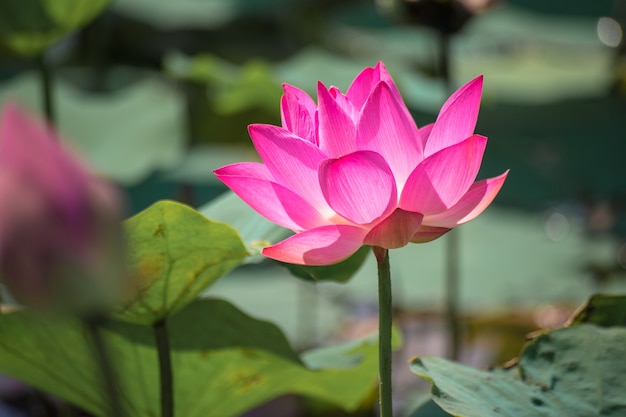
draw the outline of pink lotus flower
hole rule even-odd
[[[122,254],[120,221],[122,216],[121,201],[115,189],[90,173],[65,149],[50,129],[13,104],[8,104],[3,109],[0,120],[0,278],[18,300],[28,304],[43,306],[56,303],[69,304],[85,303],[87,308],[95,299],[102,300],[105,292],[119,276],[110,276],[119,273],[124,260]]]
[[[328,88],[318,82],[318,105],[305,93],[291,85],[285,85],[281,105],[282,127],[260,124],[249,125],[250,136],[264,164],[249,162],[234,164],[215,170],[217,177],[260,214],[279,225],[293,230],[296,234],[263,250],[265,256],[288,263],[314,265],[327,265],[343,260],[365,245],[388,249],[401,247],[411,242],[426,242],[438,238],[451,229],[476,217],[492,202],[504,182],[507,172],[497,177],[475,182],[487,141],[485,137],[474,134],[482,88],[482,76],[470,81],[450,97],[443,106],[435,123],[418,129],[405,105],[395,84],[381,62],[373,68],[366,68],[359,74],[344,94],[335,87]]]

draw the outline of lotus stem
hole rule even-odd
[[[108,403],[108,411],[107,415],[113,417],[124,417],[123,409],[121,405],[118,387],[116,381],[113,365],[110,359],[108,348],[102,336],[100,325],[105,321],[102,316],[95,316],[83,320],[93,348],[96,361],[100,367],[103,387]]]
[[[392,326],[392,301],[391,284],[390,267],[388,250],[378,247],[374,247],[373,249],[377,259],[378,273],[379,318],[379,395],[380,417],[392,417],[392,382],[391,378],[392,370],[391,344]]]
[[[459,297],[459,261],[460,257],[459,238],[459,231],[455,229],[446,235],[445,246],[446,267],[445,278],[445,313],[446,327],[448,339],[446,356],[450,359],[456,360],[459,359],[461,342],[460,329],[460,321],[458,309]],[[443,80],[447,96],[453,92],[450,70],[450,34],[442,32],[439,35],[439,64],[440,74]]]
[[[459,359],[461,341],[459,312],[458,308],[459,300],[459,239],[458,230],[452,230],[446,238],[446,259],[447,257],[446,267],[446,318],[448,333],[447,357],[454,360]]]
[[[55,111],[54,105],[52,71],[46,59],[45,52],[44,50],[37,58],[37,65],[41,83],[41,93],[44,113],[48,123],[52,126],[56,126]]]
[[[153,325],[155,336],[158,355],[160,382],[160,393],[161,417],[174,417],[173,378],[171,360],[171,353],[166,322],[164,319],[157,322]]]

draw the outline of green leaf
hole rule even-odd
[[[204,290],[224,274],[239,264],[249,255],[237,232],[228,225],[211,221],[196,211],[184,205],[168,201],[161,201],[126,221],[130,261],[137,283],[137,297],[115,314],[121,319],[142,324],[152,324],[172,314],[192,301]]]
[[[279,264],[287,268],[292,275],[305,280],[315,282],[324,281],[347,282],[357,272],[364,262],[367,256],[370,252],[370,246],[363,246],[356,252],[347,259],[337,264],[326,266],[315,266],[299,265],[277,262]]]
[[[213,55],[205,53],[190,57],[177,53],[172,53],[165,58],[164,66],[171,75],[178,79],[189,80],[204,84],[208,87],[210,92],[209,97],[216,112],[222,115],[231,115],[257,109],[261,109],[271,113],[275,113],[283,91],[269,63],[262,60],[250,60],[240,66],[236,66]]]
[[[364,343],[371,344],[377,344],[378,334],[373,334],[365,339],[348,342],[342,344],[319,348],[302,353],[302,359],[309,369],[348,369],[356,366],[363,360],[362,355],[357,353],[362,350]],[[392,349],[400,348],[403,342],[401,332],[395,325],[392,329]]]
[[[280,395],[294,393],[331,402],[349,411],[358,407],[375,387],[377,364],[377,343],[373,338],[350,344],[349,349],[338,348],[336,354],[342,357],[333,362],[349,361],[354,365],[338,369],[308,369],[288,345],[284,337],[274,325],[250,318],[225,301],[217,300],[197,300],[169,319],[168,323],[175,380],[175,415],[188,417],[235,416]],[[23,311],[0,316],[0,371],[73,403],[97,416],[104,416],[106,409],[105,399],[99,390],[100,382],[81,324],[73,319],[62,320]],[[123,404],[131,417],[159,416],[159,396],[157,358],[152,327],[125,322],[111,322],[102,331],[116,367]]]
[[[585,323],[593,324],[604,327],[610,327],[617,326],[626,327],[626,296],[593,295],[587,302],[576,314],[571,321],[571,325],[577,325]]]
[[[233,114],[251,110],[258,108],[271,112],[275,112],[283,91],[280,84],[274,76],[271,68],[268,63],[258,60],[252,60],[245,63],[241,68],[237,78],[232,85],[219,91],[215,98],[215,107],[217,112],[221,114]]]
[[[422,404],[409,415],[409,417],[448,417],[451,415],[444,411],[431,399]]]
[[[251,208],[230,190],[205,205],[199,208],[198,211],[207,217],[230,225],[238,231],[243,240],[248,246],[254,255],[245,261],[249,263],[259,262],[265,259],[263,256],[259,255],[261,249],[266,246],[279,241],[290,235],[288,230],[273,223],[263,217]]]
[[[109,80],[125,84],[113,94],[90,93],[78,89],[66,80],[76,81],[89,79],[94,74],[81,70],[59,71],[53,87],[57,113],[57,126],[64,139],[77,149],[95,171],[125,185],[133,185],[142,181],[157,169],[171,168],[181,161],[185,147],[184,122],[184,100],[180,91],[151,72],[125,69],[114,69],[109,75]],[[40,81],[35,73],[27,73],[1,85],[0,101],[16,100],[34,110],[41,109],[41,92]]]
[[[167,73],[173,77],[180,80],[186,80],[209,85],[223,85],[235,82],[237,72],[239,68],[235,65],[228,62],[212,54],[206,53],[202,53],[191,57],[179,52],[171,52],[165,56],[163,64]]]
[[[167,0],[117,0],[113,7],[117,12],[148,23],[165,31],[169,30],[194,27],[206,29],[219,27],[231,21],[237,14],[237,2],[218,0],[178,0],[174,2]]]
[[[111,0],[21,0],[19,1],[4,1],[0,3],[0,47],[4,47],[19,55],[32,56],[42,53],[45,49],[65,36],[85,25],[102,11]]]
[[[413,372],[432,384],[431,392],[435,402],[448,413],[460,417],[492,417],[513,416],[517,417],[608,416],[624,415],[626,408],[623,395],[626,390],[626,361],[626,328],[617,327],[605,328],[585,324],[549,332],[540,336],[526,346],[515,369],[485,372],[439,358],[427,357],[413,360],[410,366]]]

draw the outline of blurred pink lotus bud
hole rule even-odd
[[[319,82],[317,104],[304,91],[285,84],[281,105],[282,127],[260,124],[249,126],[250,136],[264,164],[248,162],[231,165],[218,169],[215,174],[252,208],[273,222],[293,230],[296,234],[262,251],[265,256],[288,263],[315,265],[326,265],[342,261],[364,245],[388,249],[436,239],[451,229],[476,217],[491,203],[504,183],[507,173],[475,183],[487,141],[486,137],[474,134],[482,90],[482,77],[478,77],[464,85],[445,102],[435,122],[418,129],[402,99],[396,86],[382,63],[373,68],[366,68],[357,76],[345,94],[335,87],[328,88]]]
[[[0,279],[19,302],[40,307],[60,306],[74,310],[89,310],[103,308],[111,302],[122,278],[125,264],[121,225],[123,209],[120,197],[114,188],[88,171],[62,144],[51,129],[12,103],[4,106],[0,119]]]

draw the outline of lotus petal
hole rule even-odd
[[[283,87],[285,93],[281,99],[281,119],[283,128],[304,139],[316,145],[317,145],[317,133],[315,124],[317,108],[313,100],[303,91],[286,83]]]
[[[497,177],[491,178],[474,183],[463,197],[452,207],[444,212],[429,216],[424,219],[424,223],[433,226],[452,228],[472,220],[485,210],[492,202],[502,187],[509,171],[507,170],[505,173]]]
[[[474,132],[478,116],[483,82],[483,77],[479,76],[466,84],[454,93],[444,104],[437,118],[430,134],[424,152],[426,158],[443,149],[456,144],[470,137]]]
[[[390,215],[372,229],[370,231],[364,239],[364,243],[372,246],[376,246],[389,249],[402,247],[409,243],[419,228],[423,217],[420,213],[416,213],[405,211],[401,209],[397,209]]]
[[[374,90],[364,106],[357,128],[357,145],[360,150],[372,150],[383,156],[391,168],[396,179],[398,189],[402,189],[406,180],[415,167],[422,159],[422,145],[417,127],[412,119],[408,118],[404,112],[402,104],[395,99],[388,85],[384,83],[379,83]]]
[[[457,203],[460,198],[464,195],[474,181],[480,167],[487,140],[484,136],[475,135],[460,143],[444,149],[437,153],[425,159],[410,175],[400,198],[400,207],[408,211],[419,212],[425,215],[434,214],[445,210]]]
[[[359,151],[337,159],[331,159],[324,161],[320,164],[320,185],[328,203],[333,210],[350,221],[359,224],[365,224],[370,223],[387,214],[395,207],[397,196],[395,181],[392,172],[381,155],[371,151]]]
[[[215,175],[252,208],[267,219],[281,226],[296,231],[300,231],[320,226],[329,222],[312,206],[304,199],[294,192],[268,179],[270,172],[263,173],[265,166],[255,163],[241,163],[224,167],[215,171]]]
[[[256,149],[274,178],[275,182],[283,185],[301,196],[308,201],[322,213],[329,212],[329,208],[320,188],[318,176],[318,166],[321,161],[327,159],[326,155],[321,152],[319,148],[307,141],[302,139],[279,127],[265,124],[249,125],[249,132]]]
[[[363,244],[363,239],[368,231],[357,226],[343,225],[329,225],[312,229],[292,236],[276,244],[263,249],[262,254],[270,258],[287,263],[313,265],[327,265],[336,263],[348,257],[358,250]]]
[[[436,227],[430,226],[424,225],[419,226],[417,230],[411,239],[411,243],[426,243],[434,240],[442,236],[451,230],[450,228]]]
[[[322,151],[332,158],[336,158],[355,151],[356,149],[356,130],[355,123],[346,111],[338,103],[324,85],[320,82],[318,85],[318,126],[319,146]]]

